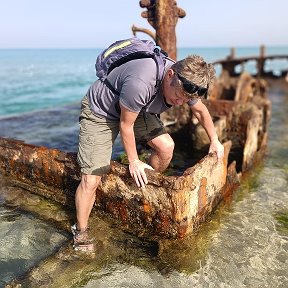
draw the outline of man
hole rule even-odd
[[[202,102],[200,98],[205,96],[210,83],[215,76],[214,66],[205,62],[202,57],[194,55],[174,63],[171,59],[167,58],[165,64],[164,75],[158,92],[155,96],[156,67],[154,60],[150,58],[138,59],[133,60],[113,69],[107,76],[109,86],[99,79],[92,84],[82,102],[80,122],[78,161],[81,167],[82,177],[76,193],[77,224],[71,227],[74,235],[74,249],[84,251],[92,251],[94,247],[87,230],[89,216],[95,200],[96,190],[101,180],[101,176],[109,171],[112,147],[116,137],[120,131],[122,142],[128,157],[130,173],[138,187],[143,186],[148,183],[144,169],[153,169],[161,173],[168,167],[173,155],[174,143],[170,135],[166,133],[163,124],[157,115],[173,106],[188,103],[192,111],[206,131],[211,142],[209,152],[216,152],[219,159],[223,157],[223,146],[219,141],[210,115],[206,107]],[[153,151],[149,160],[149,165],[139,160],[136,148],[136,141],[147,143]],[[118,95],[112,91],[119,91]]]

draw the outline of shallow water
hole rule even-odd
[[[0,205],[0,287],[4,287],[5,283],[9,282],[16,277],[18,277],[25,273],[29,269],[39,263],[43,259],[54,253],[67,239],[67,233],[63,233],[52,226],[36,218],[29,214],[18,211],[15,208],[11,209]]]

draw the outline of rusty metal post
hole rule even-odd
[[[266,53],[266,47],[263,45],[261,45],[260,48],[260,57],[264,58]]]
[[[233,46],[230,50],[230,59],[234,59],[236,54],[236,51],[234,47]]]
[[[156,43],[164,50],[165,50],[172,59],[176,60],[177,56],[176,39],[176,25],[179,18],[183,18],[186,14],[184,10],[177,7],[177,2],[174,0],[140,0],[140,7],[148,9],[145,11],[140,14],[144,18],[146,18],[149,23],[156,31]],[[153,33],[148,33],[137,27],[138,31],[147,33],[151,36]]]
[[[166,51],[171,58],[176,60],[177,56],[176,39],[176,35],[175,31],[176,25],[178,18],[175,2],[174,0],[158,0],[156,3],[156,20],[157,24],[156,37],[156,43]]]
[[[263,76],[264,74],[265,57],[265,53],[266,49],[264,45],[261,45],[260,48],[260,54],[258,60],[258,68],[257,66],[258,70],[258,78]]]

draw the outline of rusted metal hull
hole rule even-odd
[[[161,235],[167,237],[182,237],[192,231],[194,227],[204,220],[206,215],[209,214],[228,190],[226,182],[227,174],[227,161],[231,142],[226,142],[225,147],[225,158],[223,162],[218,163],[215,155],[205,157],[194,166],[186,170],[182,176],[168,176],[148,171],[149,184],[143,189],[137,188],[129,174],[127,167],[116,162],[111,161],[112,167],[111,172],[105,176],[97,192],[96,206],[102,210],[108,212],[114,217],[121,219],[128,229],[138,235]],[[35,193],[56,201],[65,205],[74,206],[74,194],[80,178],[79,168],[76,161],[75,154],[62,152],[62,151],[29,145],[19,141],[1,138],[0,143],[0,150],[1,172],[17,185]]]

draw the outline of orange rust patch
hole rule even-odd
[[[147,203],[143,203],[143,209],[145,213],[150,213],[151,211],[151,206]]]
[[[128,208],[123,205],[119,205],[118,207],[119,211],[122,221],[127,222],[128,216],[127,209]]]
[[[188,218],[184,219],[180,222],[178,230],[178,232],[177,236],[180,238],[184,238],[186,236],[188,228],[188,223],[187,219]]]
[[[169,216],[160,211],[158,214],[158,220],[156,225],[156,229],[161,233],[165,234],[165,233],[169,232],[170,226],[170,221]]]
[[[201,178],[200,186],[198,192],[198,209],[200,210],[207,206],[207,188],[206,190],[207,183],[207,179],[208,178],[205,177]]]

